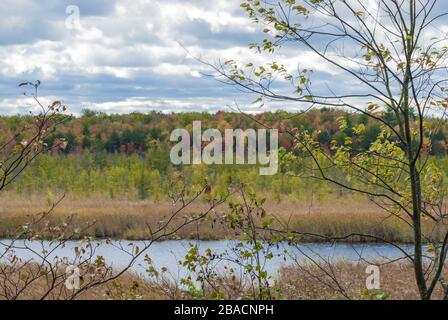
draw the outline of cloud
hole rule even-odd
[[[296,70],[298,66],[313,69],[313,85],[318,89],[330,86],[336,91],[350,85],[335,66],[324,62],[311,51],[285,46],[277,55],[258,54],[247,48],[248,43],[259,41],[263,36],[259,26],[253,24],[240,7],[238,0],[195,0],[191,1],[173,0],[45,0],[39,1],[3,0],[0,4],[0,103],[0,113],[22,112],[25,108],[13,105],[22,102],[16,83],[40,79],[43,84],[41,91],[42,96],[56,97],[66,103],[72,112],[78,113],[86,104],[109,112],[123,112],[127,110],[146,111],[152,108],[172,111],[197,110],[213,111],[224,108],[235,100],[248,105],[254,98],[231,87],[225,86],[202,74],[209,71],[205,66],[197,62],[182,46],[195,56],[200,56],[209,61],[236,59],[241,63],[251,62],[262,64],[274,60],[285,65],[288,70]],[[66,27],[66,20],[75,18],[72,11],[67,15],[66,10],[69,5],[78,5],[80,18],[74,29]],[[291,93],[292,88],[286,82],[277,84],[282,92]],[[285,107],[281,104],[269,104],[270,108]],[[433,36],[429,32],[426,37]]]
[[[197,48],[198,53],[212,52],[214,58],[222,58],[224,54],[232,54],[240,49],[235,49],[247,44],[256,30],[240,9],[237,1],[215,0],[212,5],[207,1],[160,1],[156,0],[94,1],[42,1],[38,2],[4,0],[0,5],[0,89],[0,98],[5,104],[0,111],[13,113],[23,109],[11,105],[21,91],[14,86],[21,81],[40,79],[43,84],[40,94],[56,96],[65,101],[74,112],[79,112],[82,105],[87,103],[107,108],[107,103],[127,109],[123,102],[131,102],[144,93],[147,101],[181,101],[185,99],[203,99],[207,100],[197,101],[199,105],[229,96],[214,80],[202,78],[200,72],[205,67],[192,59],[180,44]],[[66,13],[67,5],[78,5],[80,19],[75,29],[66,29],[66,19],[72,19],[72,12]],[[190,105],[176,103],[179,112]],[[160,104],[144,104],[157,108]]]

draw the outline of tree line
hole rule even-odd
[[[321,147],[329,152],[335,146],[342,146],[350,140],[352,147],[352,152],[365,152],[376,139],[381,130],[380,124],[361,113],[350,112],[345,110],[324,107],[304,113],[292,113],[283,111],[271,112],[265,112],[248,117],[243,114],[231,112],[204,113],[186,112],[167,114],[154,111],[148,113],[114,114],[108,114],[85,109],[79,117],[68,117],[43,141],[50,147],[59,146],[51,149],[53,154],[65,154],[89,152],[101,152],[125,154],[142,154],[149,151],[157,153],[161,151],[166,153],[166,148],[170,143],[169,138],[171,131],[177,128],[185,128],[191,131],[192,121],[201,120],[203,129],[214,128],[221,130],[229,128],[236,129],[258,128],[260,123],[280,130],[279,146],[289,151],[293,145],[290,136],[282,133],[294,130],[301,131],[306,131],[312,134]],[[448,149],[448,127],[445,120],[440,126],[440,119],[428,119],[427,125],[433,128],[432,134],[425,137],[425,147],[424,151],[431,155],[442,157],[447,155]],[[0,116],[0,142],[13,136],[16,129],[32,121],[31,116]],[[381,112],[381,117],[390,124],[395,121],[392,109]],[[19,144],[23,137],[19,134],[15,139]],[[344,128],[340,126],[341,122],[345,123]]]

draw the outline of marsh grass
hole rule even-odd
[[[404,243],[412,242],[412,230],[404,223],[393,217],[389,217],[377,207],[363,198],[339,197],[331,195],[324,200],[310,202],[308,199],[300,200],[286,198],[281,201],[268,200],[264,206],[268,214],[274,218],[276,227],[286,226],[290,229],[319,234],[331,237],[341,237],[351,233],[360,233],[369,234],[390,241]],[[111,199],[106,196],[99,194],[85,198],[68,195],[59,205],[48,219],[48,223],[56,225],[62,222],[68,215],[73,215],[73,229],[93,222],[94,224],[82,233],[78,237],[89,236],[97,238],[140,240],[148,238],[148,225],[153,225],[167,216],[173,208],[169,201],[132,200],[125,198]],[[54,199],[36,195],[26,197],[10,193],[6,193],[0,197],[0,238],[6,238],[14,236],[19,228],[29,220],[30,216],[45,210]],[[226,213],[228,208],[223,204],[214,215],[199,224],[191,225],[181,229],[173,238],[212,240],[234,238],[235,234],[231,233],[226,227],[217,221],[217,217]],[[207,208],[207,203],[193,203],[179,219],[183,219],[187,216],[196,214]],[[372,239],[353,237],[348,241],[372,241]],[[432,227],[427,220],[424,225],[429,233]],[[306,241],[323,241],[323,239],[302,239]]]
[[[366,270],[367,264],[344,261],[340,261],[326,266],[336,277],[340,285],[345,291],[345,296],[335,289],[335,283],[314,264],[305,264],[300,266],[291,266],[282,268],[275,278],[272,290],[276,293],[274,299],[283,300],[341,300],[345,299],[362,300],[374,300],[378,299],[397,300],[419,300],[419,294],[415,283],[412,265],[405,263],[393,263],[380,266],[380,280],[381,288],[377,290],[366,290]],[[77,297],[78,300],[148,300],[194,299],[190,292],[178,284],[174,283],[159,283],[142,274],[128,272],[118,279],[94,288],[85,292]],[[45,278],[40,278],[19,297],[28,300],[39,299],[46,287]],[[229,293],[228,299],[232,299],[250,296],[249,292],[245,293],[244,288],[234,287],[234,283],[226,279],[219,279],[220,286],[229,286],[221,289]],[[62,284],[53,294],[48,296],[48,300],[66,299],[70,293]],[[442,299],[442,288],[437,285],[433,299]],[[213,299],[212,291],[205,289],[203,299]],[[4,281],[0,285],[0,293],[3,289]],[[445,279],[448,275],[444,273]]]
[[[368,275],[366,272],[367,263],[357,263],[340,261],[324,268],[336,275],[341,287],[345,289],[348,298],[356,300],[361,299],[373,300],[377,299],[400,300],[419,300],[420,296],[416,285],[413,266],[409,263],[393,263],[380,265],[380,290],[366,290],[366,279]],[[336,285],[330,278],[315,265],[310,264],[303,266],[296,266],[286,267],[280,272],[278,281],[281,283],[281,293],[283,299],[305,300],[319,299],[330,300],[347,298],[335,289]],[[432,299],[442,299],[443,291],[441,286],[437,285]],[[445,268],[444,278],[448,277],[448,273]]]

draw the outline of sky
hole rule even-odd
[[[322,63],[310,52],[284,49],[273,57],[258,54],[248,48],[248,43],[260,41],[264,36],[259,26],[253,24],[240,7],[240,0],[77,0],[1,0],[0,5],[0,114],[26,113],[33,105],[30,99],[22,95],[24,89],[16,87],[19,82],[40,80],[42,84],[40,91],[43,101],[62,100],[73,114],[80,114],[84,108],[110,113],[145,112],[152,110],[167,112],[228,110],[237,103],[251,109],[259,108],[249,104],[256,98],[204,75],[211,72],[206,66],[196,61],[193,57],[199,57],[211,63],[235,58],[242,62],[281,61],[289,70],[304,64],[315,71],[315,86],[352,86],[356,84],[342,81],[338,70]],[[263,110],[285,109],[296,110],[300,107],[294,104],[270,103]],[[283,83],[285,93],[292,90],[287,83]]]

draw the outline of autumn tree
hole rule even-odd
[[[38,90],[41,83],[39,80],[34,83],[26,82],[19,84],[19,87],[27,88],[24,94],[34,100],[38,109],[35,113],[31,112],[30,122],[26,125],[18,129],[10,136],[5,138],[0,147],[0,192],[9,185],[41,154],[51,149],[53,146],[45,143],[45,140],[50,136],[57,125],[63,122],[64,117],[61,113],[67,109],[60,101],[55,101],[48,105],[44,105],[39,99],[38,94]],[[64,147],[62,139],[58,147]]]
[[[403,251],[404,256],[413,263],[418,290],[422,299],[430,299],[438,282],[444,283],[441,277],[448,249],[447,214],[444,204],[444,188],[441,171],[428,160],[428,152],[431,148],[431,139],[440,126],[427,127],[427,117],[435,117],[442,122],[448,107],[447,89],[447,37],[439,27],[447,13],[439,12],[443,4],[437,0],[407,1],[387,0],[292,0],[270,1],[244,0],[241,5],[253,22],[261,26],[267,37],[259,43],[249,44],[251,48],[262,54],[269,54],[296,49],[298,59],[304,53],[317,57],[322,67],[338,71],[338,75],[325,88],[313,86],[313,71],[304,59],[295,71],[289,70],[278,61],[258,66],[253,63],[242,64],[233,60],[211,65],[220,80],[258,96],[256,103],[271,101],[285,101],[307,109],[321,106],[351,109],[378,123],[380,130],[366,152],[353,153],[353,139],[347,135],[342,146],[334,142],[331,152],[325,152],[317,140],[315,131],[288,131],[295,141],[298,152],[283,155],[287,162],[294,162],[297,154],[310,157],[314,163],[310,177],[326,180],[336,185],[367,196],[393,217],[400,219],[413,230],[414,248],[412,254]],[[366,127],[361,124],[353,126],[341,117],[339,124],[341,130],[350,130],[355,136],[363,133]],[[422,227],[422,219],[432,221],[434,228],[426,235]],[[289,92],[275,85],[280,80],[292,84]],[[431,243],[426,253],[424,243]],[[340,81],[347,85],[335,85]],[[289,174],[299,174],[290,170]]]

